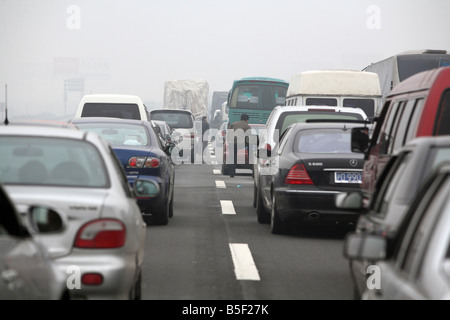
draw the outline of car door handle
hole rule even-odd
[[[15,270],[7,269],[9,270],[4,270],[1,274],[1,276],[2,280],[6,283],[11,283],[15,281],[18,277],[19,273]]]

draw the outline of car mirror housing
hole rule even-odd
[[[357,210],[361,210],[364,208],[363,203],[363,197],[361,193],[359,192],[353,192],[349,193],[344,192],[337,194],[335,197],[335,206],[340,209],[354,210],[359,211]]]
[[[377,235],[352,232],[347,234],[345,239],[344,246],[344,257],[348,259],[358,260],[362,260],[377,261],[386,259],[387,239],[381,236]]]
[[[369,129],[368,127],[358,127],[356,128],[352,128],[351,135],[351,148],[352,152],[361,153],[365,153],[368,151],[369,147],[370,136]]]
[[[44,234],[45,233],[53,233],[62,232],[64,225],[63,220],[60,214],[54,210],[46,207],[40,206],[33,206],[29,208],[29,214],[30,224],[34,231]]]
[[[133,186],[133,190],[137,198],[152,198],[157,197],[160,193],[160,189],[159,185],[155,182],[151,180],[138,179],[134,182]]]

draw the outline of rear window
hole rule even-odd
[[[370,118],[374,117],[375,109],[375,101],[372,99],[363,99],[345,98],[343,101],[343,106],[345,107],[349,107],[358,108],[362,109],[369,118]]]
[[[288,126],[295,123],[305,122],[309,119],[331,119],[354,120],[364,120],[360,114],[356,113],[343,112],[311,111],[307,111],[303,112],[286,112],[281,114],[276,126],[276,129],[278,129],[281,136]]]
[[[303,130],[297,133],[296,139],[294,145],[294,152],[307,153],[351,153],[351,131],[349,130],[320,128],[322,129],[313,129]]]
[[[306,105],[322,105],[333,106],[337,106],[337,99],[333,98],[307,98],[305,102],[306,102]]]
[[[151,113],[151,119],[153,120],[157,120],[166,121],[171,127],[175,129],[181,129],[179,128],[187,129],[195,127],[192,119],[192,116],[188,113],[183,112],[161,111],[154,111],[152,112]]]
[[[3,184],[12,184],[27,185],[89,187],[93,188],[100,187],[104,188],[109,187],[109,181],[103,158],[95,146],[85,141],[67,139],[44,137],[27,137],[4,136],[0,138],[0,180]]]
[[[112,147],[121,146],[146,146],[150,145],[150,140],[146,128],[142,125],[126,124],[104,123],[79,123],[77,125],[79,129],[86,131],[90,131],[94,132],[110,143]]]
[[[110,103],[86,103],[83,107],[81,117],[109,117],[126,119],[130,119],[141,120],[140,115],[139,108],[137,104],[132,104]]]

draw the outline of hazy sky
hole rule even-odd
[[[162,107],[165,80],[202,79],[208,81],[210,94],[214,91],[228,91],[234,79],[249,76],[267,76],[289,80],[294,74],[313,69],[361,69],[371,63],[404,51],[420,49],[449,49],[450,0],[210,0],[0,0],[0,105],[5,101],[5,87],[7,83],[7,101],[11,116],[32,115],[47,111],[57,116],[74,112],[82,93],[73,91],[64,96],[64,80],[80,77],[84,79],[84,93],[122,93],[139,95],[149,107]]]

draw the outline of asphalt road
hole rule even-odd
[[[331,300],[352,299],[352,284],[347,261],[342,255],[343,240],[346,231],[320,228],[316,230],[297,230],[287,235],[271,235],[270,226],[257,223],[255,210],[252,205],[253,195],[253,181],[249,170],[239,170],[234,178],[218,174],[219,165],[197,164],[181,164],[176,167],[174,214],[167,226],[157,226],[149,225],[146,240],[146,254],[143,273],[142,300],[233,300],[237,301],[258,300]]]

